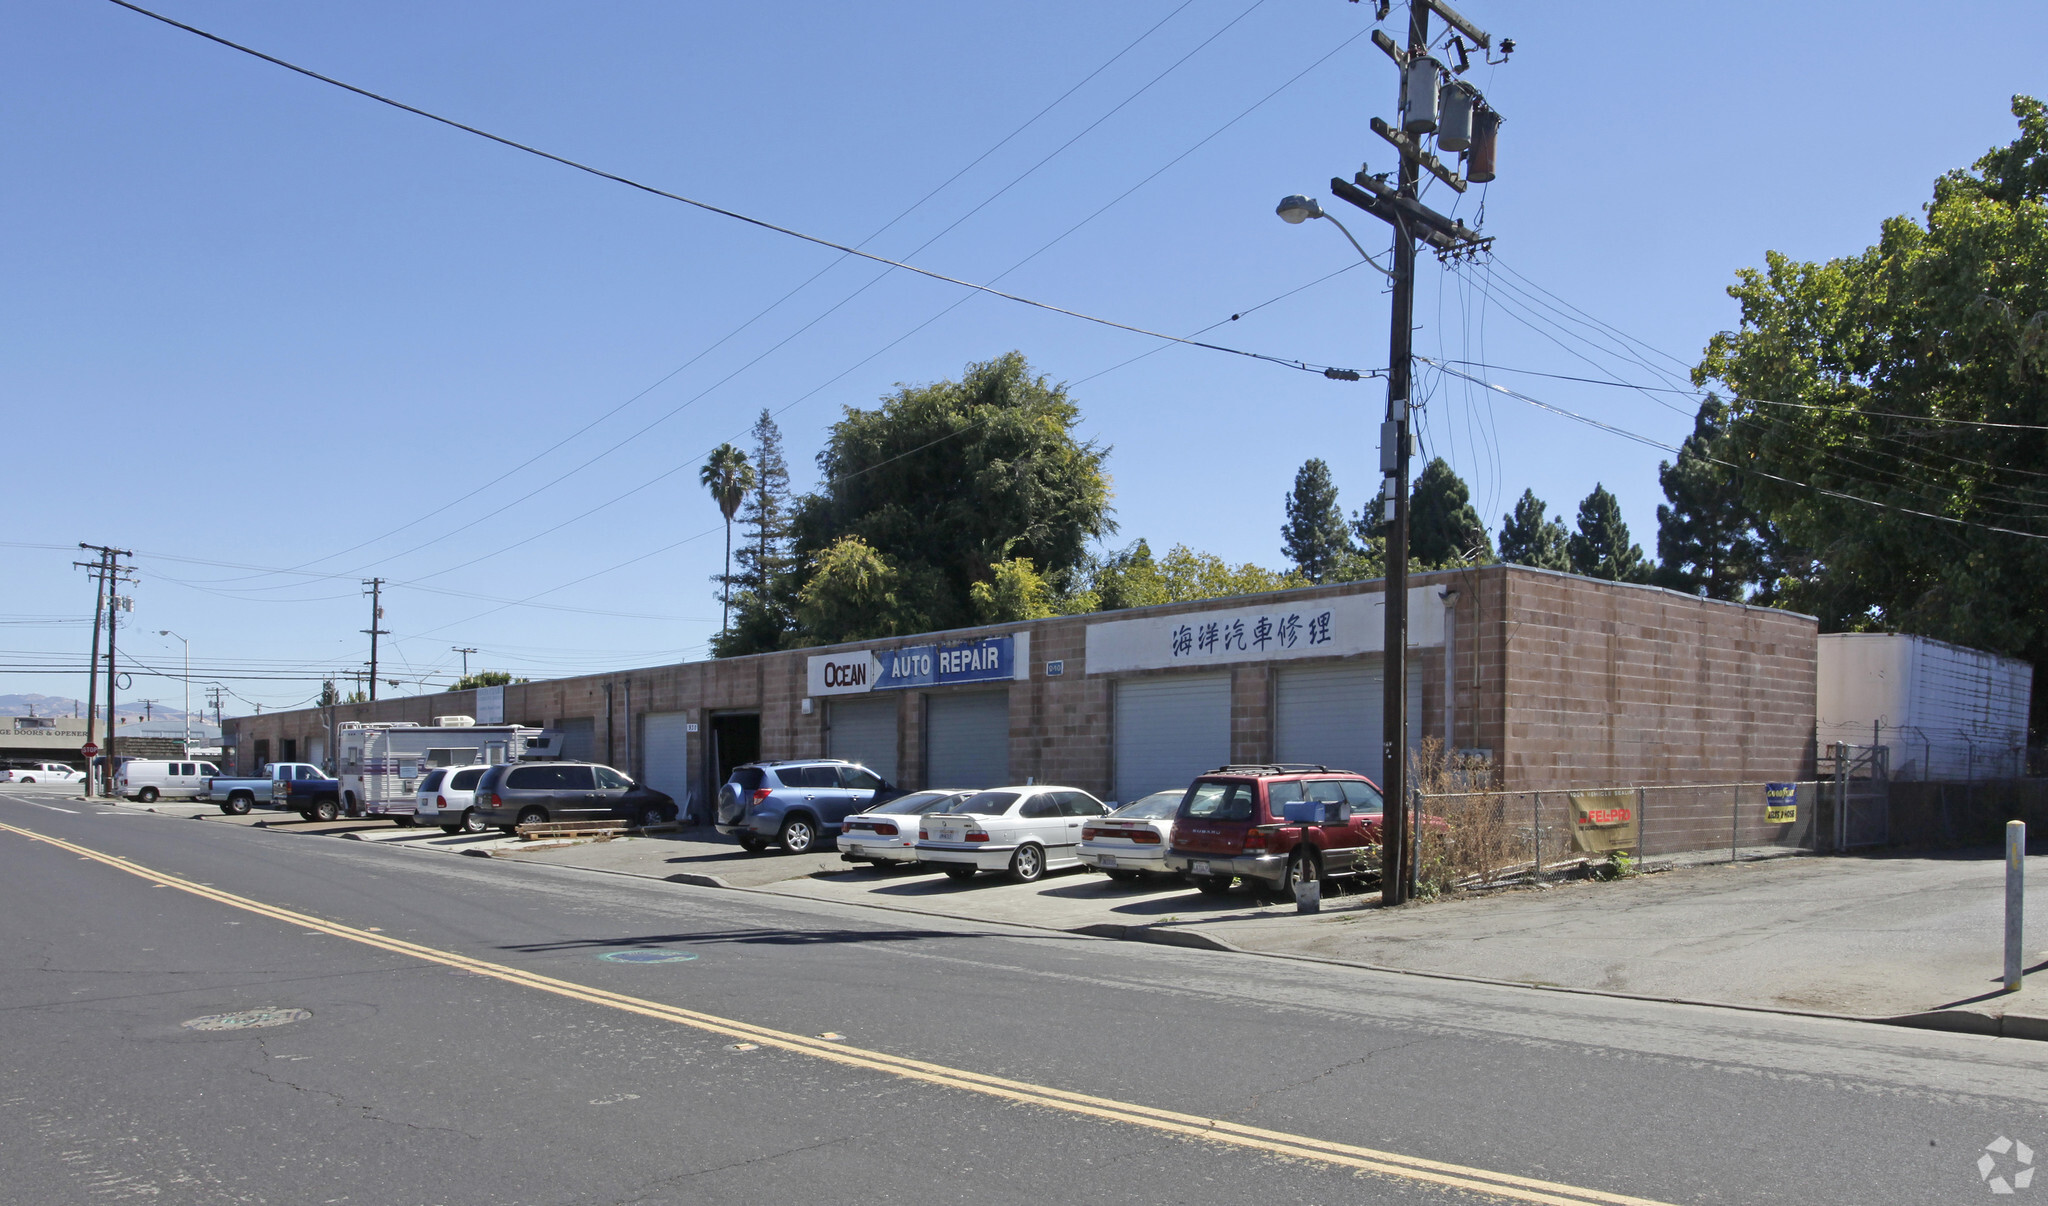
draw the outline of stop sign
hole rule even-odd
[[[82,746],[80,752],[82,756],[88,759],[93,758],[99,751],[99,747],[94,743],[88,742]]]

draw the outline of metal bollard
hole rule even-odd
[[[2006,863],[2004,988],[2009,991],[2019,991],[2023,982],[2023,913],[2024,859],[2026,843],[2026,829],[2024,821],[2012,820],[2006,825]]]

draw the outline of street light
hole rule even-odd
[[[190,757],[189,689],[190,685],[189,658],[189,640],[170,630],[159,630],[159,635],[175,637],[180,640],[184,647],[184,693],[183,716],[184,734],[181,748],[185,757]]]
[[[1316,218],[1327,219],[1341,231],[1363,258],[1377,270],[1390,279],[1395,275],[1376,261],[1358,242],[1348,229],[1332,215],[1323,210],[1316,199],[1296,194],[1285,197],[1276,208],[1276,212],[1281,219],[1290,224],[1299,224],[1307,220]]]

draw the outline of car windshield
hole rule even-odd
[[[1188,792],[1177,815],[1187,818],[1240,822],[1252,820],[1255,805],[1252,785],[1248,783],[1198,781]]]
[[[1111,817],[1138,820],[1155,820],[1175,817],[1184,792],[1158,792],[1144,797],[1113,812]]]
[[[1020,798],[1020,793],[1007,791],[983,791],[965,797],[934,810],[933,815],[946,814],[965,814],[985,816],[1001,816]]]
[[[932,811],[939,805],[952,798],[957,793],[941,791],[914,792],[867,811],[872,814],[899,815],[917,815]]]

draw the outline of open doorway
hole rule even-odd
[[[758,712],[713,714],[708,719],[709,739],[705,744],[707,787],[700,797],[705,801],[704,814],[699,820],[708,820],[720,786],[725,783],[734,767],[758,760],[760,755],[760,718]]]

